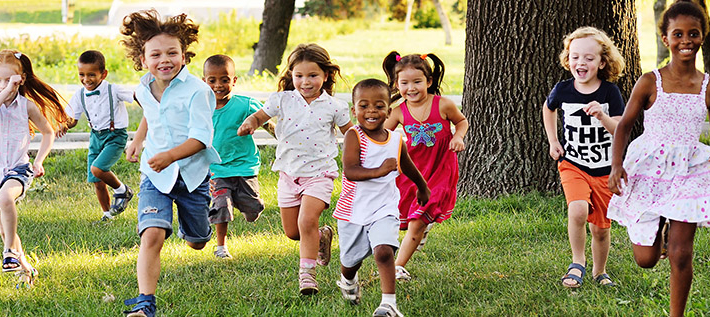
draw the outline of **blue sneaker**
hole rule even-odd
[[[124,304],[128,306],[131,305],[135,305],[131,310],[127,310],[123,312],[126,317],[154,317],[156,313],[156,304],[154,295],[150,295],[140,294],[138,297],[130,299],[124,301]]]

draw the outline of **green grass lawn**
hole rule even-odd
[[[595,285],[588,275],[581,290],[571,291],[560,286],[559,281],[571,259],[567,238],[565,205],[562,197],[532,193],[493,200],[460,199],[452,218],[434,228],[423,252],[416,253],[408,267],[414,278],[411,282],[397,284],[398,302],[401,311],[408,316],[519,316],[523,315],[568,316],[580,315],[653,316],[667,314],[669,264],[664,260],[653,270],[640,269],[633,262],[630,243],[623,228],[615,225],[612,229],[612,244],[608,272],[620,286],[616,289],[604,289]],[[0,274],[0,316],[50,316],[65,315],[96,316],[117,315],[125,308],[121,300],[138,295],[135,268],[139,239],[136,233],[136,200],[114,221],[99,225],[91,224],[101,216],[92,188],[85,180],[85,150],[54,154],[46,161],[47,176],[37,179],[26,199],[19,204],[19,235],[40,275],[36,287],[16,291],[13,274]],[[235,258],[225,261],[212,256],[213,241],[202,251],[192,250],[174,236],[167,240],[162,255],[163,266],[157,292],[159,313],[165,316],[302,316],[365,316],[371,314],[379,303],[380,293],[375,264],[371,258],[365,261],[360,274],[364,286],[361,306],[351,306],[342,299],[335,282],[339,277],[338,245],[334,243],[332,264],[318,271],[321,292],[315,297],[298,296],[296,276],[299,245],[283,236],[275,198],[276,174],[264,168],[259,176],[267,208],[257,223],[249,224],[239,217],[231,226],[227,244]],[[695,279],[688,305],[688,316],[706,316],[710,308],[710,287],[706,282],[710,276],[710,234],[701,228],[695,242]],[[122,160],[116,167],[117,175],[135,189],[139,180],[137,166]],[[273,160],[273,147],[262,152],[265,167]],[[321,222],[336,225],[329,209],[322,215]],[[337,199],[340,187],[337,181],[333,202]]]

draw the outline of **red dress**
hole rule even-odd
[[[450,121],[441,118],[439,108],[440,95],[433,98],[429,118],[421,122],[412,117],[405,102],[401,102],[400,106],[403,116],[403,124],[407,139],[408,154],[425,179],[431,191],[431,196],[427,204],[423,206],[418,205],[416,197],[417,189],[415,184],[404,175],[400,175],[397,179],[397,184],[401,196],[399,204],[400,216],[400,230],[406,230],[410,219],[420,219],[427,224],[434,222],[440,223],[450,217],[456,200],[456,188],[459,177],[457,154],[448,148],[452,137]]]

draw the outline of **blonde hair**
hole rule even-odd
[[[613,82],[623,75],[623,71],[625,67],[625,61],[617,48],[605,32],[593,27],[586,26],[578,28],[573,32],[565,36],[564,41],[564,50],[559,54],[560,63],[566,70],[570,70],[569,63],[569,48],[572,41],[578,39],[589,37],[593,39],[600,45],[602,49],[600,53],[602,61],[606,66],[598,71],[598,78]]]

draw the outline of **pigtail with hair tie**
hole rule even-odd
[[[397,54],[395,57],[395,59],[398,63],[402,58],[401,56]]]
[[[426,59],[428,55],[429,54],[424,54],[420,55],[420,57],[422,60],[426,60]]]

